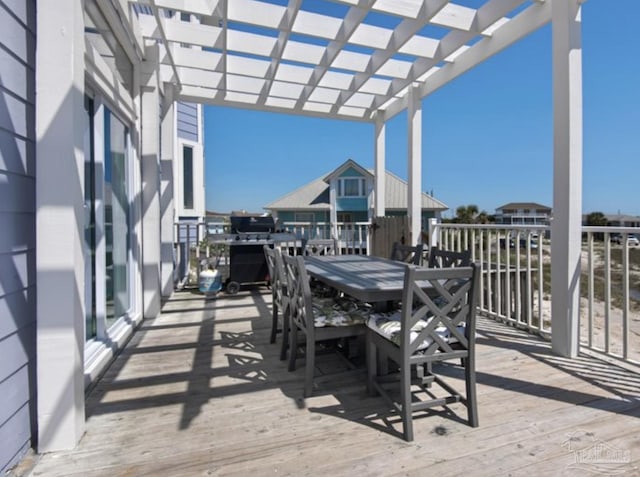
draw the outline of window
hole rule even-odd
[[[365,178],[339,178],[338,181],[338,197],[366,197],[365,188]]]
[[[193,148],[188,146],[183,146],[183,205],[185,209],[194,209],[194,202],[193,159]]]
[[[314,214],[312,213],[295,213],[294,220],[294,222],[309,223],[313,223],[314,221]]]

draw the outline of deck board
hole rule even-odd
[[[189,291],[174,294],[157,319],[145,321],[87,398],[87,430],[76,449],[39,456],[31,476],[99,476],[216,475],[220,476],[305,475],[426,475],[487,475],[585,475],[585,468],[575,466],[577,452],[599,442],[621,451],[626,460],[617,465],[629,475],[640,475],[640,377],[638,370],[622,368],[586,354],[572,360],[553,355],[547,342],[518,330],[483,318],[478,321],[477,364],[480,427],[471,429],[464,421],[467,412],[461,404],[452,405],[449,412],[431,412],[415,420],[415,442],[408,443],[399,438],[400,420],[379,398],[366,395],[363,371],[323,377],[313,398],[302,399],[303,361],[292,374],[279,359],[279,345],[269,344],[270,322],[270,294],[263,288],[209,301]],[[325,371],[346,370],[344,363],[329,353],[318,359],[319,367]],[[451,365],[441,370],[458,386],[463,386],[461,368]]]

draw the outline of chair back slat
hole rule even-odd
[[[282,251],[278,248],[273,248],[268,245],[264,245],[264,251],[270,278],[272,297],[278,307],[282,307],[287,298],[287,284],[285,279],[284,266],[282,258]]]
[[[438,353],[438,359],[446,359],[446,353],[456,353],[457,357],[468,352],[474,340],[469,338],[475,336],[475,318],[478,272],[475,264],[466,267],[444,268],[419,268],[407,267],[405,274],[403,304],[401,315],[401,338],[400,345],[403,350],[403,356],[408,360],[419,348],[422,352],[415,356],[429,356]],[[451,344],[455,340],[457,349],[452,349]],[[416,327],[421,324],[425,326]]]
[[[471,262],[471,254],[469,250],[458,252],[439,249],[438,247],[432,247],[429,252],[429,259],[428,268],[435,268],[464,267],[469,266]]]
[[[314,326],[314,321],[309,281],[305,266],[303,257],[299,255],[293,256],[283,255],[284,270],[287,282],[287,288],[289,293],[290,307],[290,315],[293,322],[308,333],[313,334]]]
[[[390,259],[393,260],[411,264],[416,265],[421,265],[422,263],[423,244],[418,244],[413,246],[402,244],[398,242],[394,242],[392,248]]]

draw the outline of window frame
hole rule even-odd
[[[366,191],[366,179],[363,177],[350,176],[352,177],[342,177],[338,178],[337,183],[337,198],[364,198],[367,196]],[[358,190],[356,194],[347,194],[346,191],[347,187],[347,183],[353,181],[357,181],[357,188]]]

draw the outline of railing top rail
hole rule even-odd
[[[628,227],[606,226],[583,226],[583,232],[606,233],[640,233],[640,227]]]
[[[331,222],[316,222],[294,221],[282,221],[283,226],[284,225],[331,225]],[[335,222],[336,225],[352,224],[359,225],[369,225],[372,223],[369,221],[364,221],[360,222]]]
[[[448,223],[436,223],[436,227],[456,228],[463,229],[488,229],[501,230],[505,229],[526,231],[531,230],[550,230],[550,225],[532,224],[527,225],[515,224],[470,224]]]

